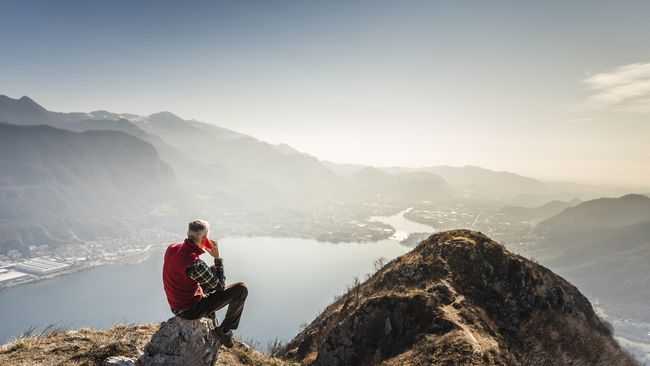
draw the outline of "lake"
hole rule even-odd
[[[363,281],[367,273],[373,272],[373,263],[379,256],[390,260],[410,250],[396,240],[405,233],[427,231],[434,232],[433,228],[404,219],[403,211],[396,215],[371,219],[388,223],[396,229],[396,235],[390,239],[369,243],[329,243],[306,239],[261,237],[245,238],[223,238],[218,241],[228,283],[242,281],[249,286],[249,294],[237,335],[247,339],[255,339],[262,347],[275,338],[289,340],[299,332],[301,323],[310,323],[322,309],[332,302],[334,296],[342,294],[356,275]],[[101,328],[120,323],[160,322],[172,316],[164,294],[161,277],[164,251],[168,244],[161,245],[148,258],[137,264],[112,264],[0,291],[0,343],[4,343],[32,326],[43,327],[53,323],[73,328],[86,327]],[[201,258],[211,264],[211,257],[206,253]],[[218,312],[219,319],[223,319],[225,308]]]

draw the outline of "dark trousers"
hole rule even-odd
[[[212,318],[215,311],[220,309],[227,305],[228,307],[225,317],[222,323],[222,327],[228,329],[237,329],[241,317],[248,291],[246,286],[242,281],[228,285],[222,291],[215,291],[201,298],[198,303],[194,304],[192,308],[181,313],[179,317],[187,319],[197,319],[206,316]]]

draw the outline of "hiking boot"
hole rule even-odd
[[[222,344],[228,348],[232,348],[234,344],[233,341],[233,334],[231,329],[227,332],[223,332],[223,330],[222,326],[218,326],[212,330],[213,334],[220,340]]]

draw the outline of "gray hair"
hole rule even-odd
[[[207,235],[209,231],[210,226],[208,222],[201,219],[197,219],[192,221],[188,224],[187,238],[191,240],[196,243],[202,239],[202,237]]]

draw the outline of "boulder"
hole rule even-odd
[[[194,320],[188,320],[177,317],[172,317],[161,324],[159,329],[152,337],[150,341],[144,348],[144,352],[139,361],[144,366],[182,366],[186,365],[201,366],[212,366],[216,363],[221,342],[211,331],[216,327],[216,320],[209,318],[202,318]]]

